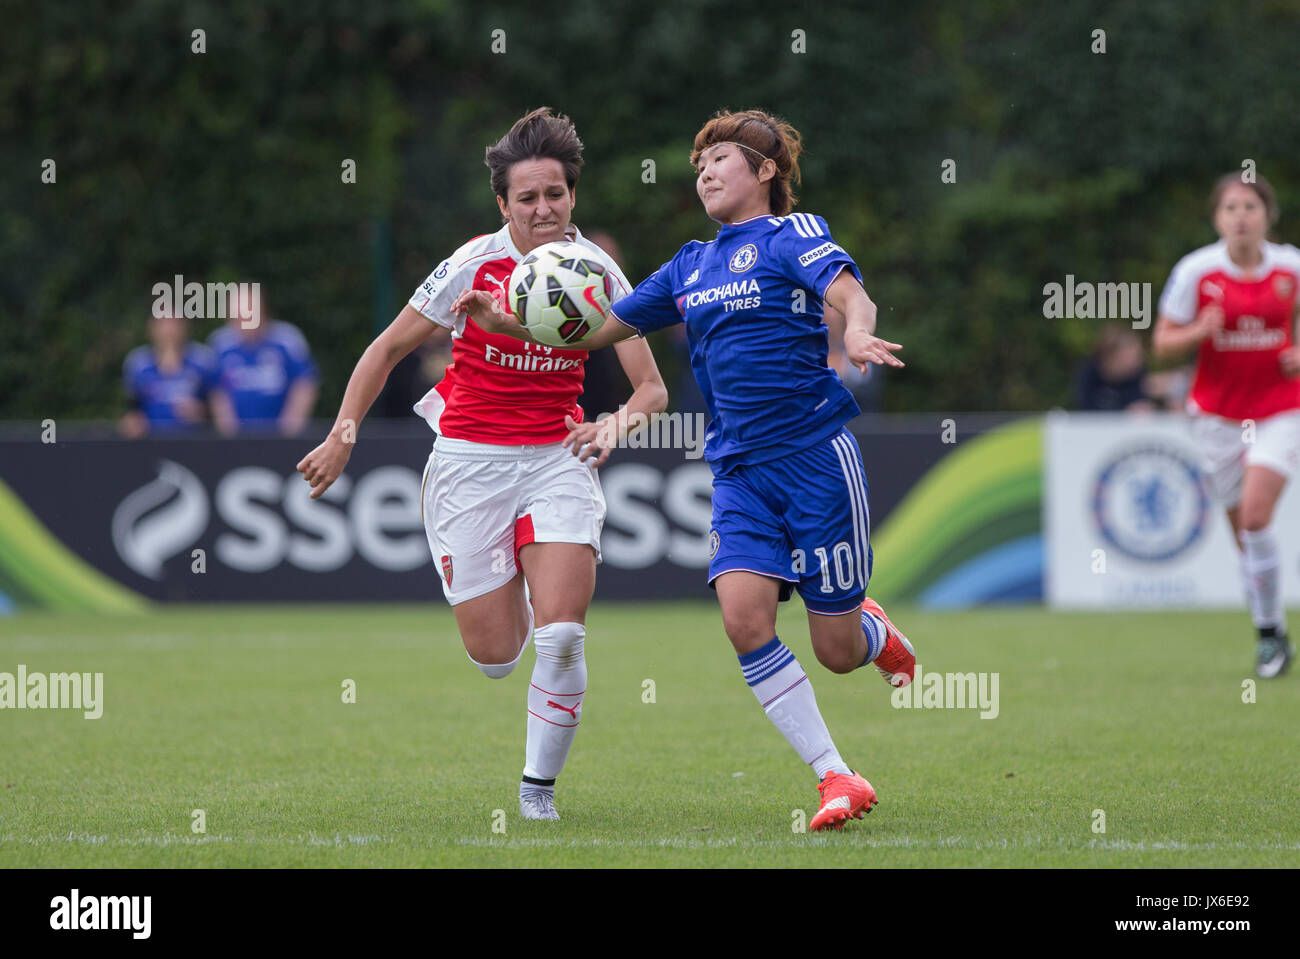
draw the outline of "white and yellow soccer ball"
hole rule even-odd
[[[571,241],[556,241],[537,247],[521,260],[509,278],[509,307],[537,342],[554,347],[578,347],[605,323],[610,309],[613,278],[604,263],[587,247]]]

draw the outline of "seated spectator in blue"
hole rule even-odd
[[[212,394],[213,417],[219,431],[227,437],[239,433],[276,433],[287,436],[298,435],[306,425],[317,397],[319,374],[305,339],[297,327],[271,318],[264,310],[259,292],[248,301],[235,295],[227,324],[211,333],[209,344],[217,356],[218,383]]]
[[[166,313],[152,318],[149,325],[150,343],[133,349],[124,361],[124,382],[130,408],[120,421],[121,432],[128,438],[135,439],[145,436],[190,433],[197,431],[207,419],[207,402],[216,377],[216,360],[211,350],[202,344],[187,341],[187,320]]]
[[[1078,409],[1088,411],[1149,411],[1157,408],[1147,389],[1147,372],[1142,340],[1129,328],[1116,324],[1107,324],[1100,331],[1094,352],[1082,366],[1076,380]]]

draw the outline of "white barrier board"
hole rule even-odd
[[[1224,510],[1211,498],[1187,417],[1179,414],[1103,414],[1055,413],[1048,415],[1045,431],[1044,482],[1045,600],[1055,608],[1245,607],[1238,556]],[[1283,559],[1282,593],[1289,607],[1300,603],[1300,497],[1293,481],[1285,491],[1273,519]]]

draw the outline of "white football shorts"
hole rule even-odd
[[[1225,507],[1232,508],[1240,503],[1245,470],[1249,466],[1264,466],[1289,479],[1300,467],[1300,410],[1282,412],[1256,421],[1238,421],[1206,414],[1193,415],[1193,436],[1200,451],[1213,496]]]
[[[503,446],[439,437],[426,465],[422,488],[422,515],[436,570],[441,577],[445,596],[452,606],[502,587],[518,574],[518,550],[532,541],[589,544],[600,563],[600,539],[607,508],[596,470],[558,443],[535,446]]]

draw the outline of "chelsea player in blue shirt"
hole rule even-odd
[[[718,595],[725,629],[739,658],[744,678],[774,724],[819,777],[821,807],[809,825],[811,829],[839,828],[851,817],[861,818],[878,801],[873,787],[841,759],[818,709],[811,684],[794,655],[775,635],[777,606],[797,591],[805,603],[814,653],[824,667],[841,674],[872,663],[893,687],[910,683],[916,662],[912,646],[865,593],[872,566],[866,481],[859,446],[843,425],[860,412],[856,402],[827,362],[828,340],[822,309],[823,300],[846,316],[845,349],[851,363],[865,371],[867,362],[899,367],[898,344],[875,337],[876,307],[865,292],[859,270],[819,216],[793,212],[801,139],[794,127],[760,110],[715,114],[696,135],[690,160],[697,170],[697,191],[708,215],[720,225],[715,241],[689,243],[613,308],[619,323],[607,323],[582,345],[590,349],[685,322],[692,367],[711,414],[704,453],[714,472],[709,580]],[[478,324],[528,339],[527,334],[489,298],[467,291],[453,308],[469,311]],[[595,439],[600,423],[575,427],[574,451]]]

